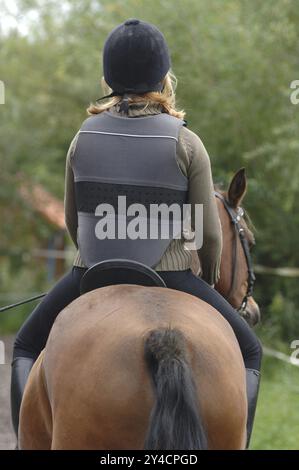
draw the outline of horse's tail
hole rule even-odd
[[[195,386],[190,366],[187,361],[186,356],[185,339],[181,332],[175,329],[164,328],[151,331],[145,341],[145,358],[153,381],[156,398],[154,406],[151,413],[149,426],[144,446],[148,450],[187,450],[204,449],[208,446],[200,415]]]

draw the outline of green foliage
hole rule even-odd
[[[44,269],[36,269],[36,265],[32,262],[27,264],[23,259],[21,255],[10,256],[6,261],[1,263],[0,282],[1,287],[0,298],[0,305],[9,305],[25,299],[41,292],[47,287],[46,277],[46,273]],[[33,309],[37,302],[32,302],[7,311],[0,313],[0,336],[7,333],[12,333],[18,330],[25,319]],[[23,265],[23,269],[20,269],[20,265]]]
[[[278,450],[293,450],[298,449],[299,423],[298,399],[299,389],[299,385],[298,368],[282,363],[278,365],[276,361],[266,358],[263,365],[262,376],[259,400],[256,415],[255,425],[251,444],[251,448],[256,450],[260,449],[267,450],[273,449]]]
[[[52,230],[22,199],[19,192],[21,180],[41,183],[56,196],[63,198],[65,157],[70,141],[86,116],[85,107],[100,96],[101,56],[104,39],[112,28],[129,17],[138,17],[155,24],[164,32],[171,51],[173,69],[178,79],[177,104],[186,110],[189,127],[200,135],[210,155],[215,182],[227,185],[234,171],[242,166],[246,166],[249,184],[245,205],[257,229],[256,236],[255,262],[269,266],[299,266],[299,251],[297,247],[299,220],[297,206],[299,199],[299,107],[290,103],[290,83],[298,78],[298,44],[299,10],[297,3],[290,0],[165,0],[19,0],[18,28],[8,31],[0,29],[0,78],[5,84],[6,104],[0,106],[0,208],[1,220],[0,243],[0,304],[11,303],[49,288],[45,267],[29,255],[38,243],[44,244]],[[297,369],[265,358],[264,362],[261,392],[252,444],[254,449],[298,449],[299,422],[298,403],[299,383]],[[268,346],[275,346],[289,354],[290,341],[299,338],[299,292],[297,280],[259,274],[255,296],[261,307],[263,321],[256,331]],[[0,314],[0,334],[17,330],[35,304],[29,305]],[[0,0],[1,12],[5,13],[4,3]]]

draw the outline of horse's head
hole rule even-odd
[[[220,279],[215,288],[229,301],[229,303],[234,307],[244,316],[250,325],[255,325],[260,319],[260,311],[258,306],[253,297],[253,290],[254,276],[252,268],[250,250],[255,242],[253,234],[249,228],[244,217],[245,213],[241,206],[246,192],[247,182],[244,168],[240,169],[233,177],[227,192],[220,192],[216,193],[219,214],[222,226],[223,242],[223,247],[220,271]]]

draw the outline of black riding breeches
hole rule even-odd
[[[13,358],[22,356],[36,359],[46,344],[52,326],[59,312],[74,300],[80,296],[80,281],[87,268],[73,267],[60,279],[37,306],[26,320],[19,331],[15,340],[14,347]]]
[[[49,334],[56,317],[60,311],[80,295],[80,280],[87,269],[74,266],[65,276],[60,279],[33,311],[22,326],[17,335],[14,346],[14,357],[27,357],[36,359],[45,345]],[[246,368],[260,370],[262,354],[262,349],[259,340],[247,324],[239,315],[236,311],[222,296],[204,281],[196,276],[189,270],[183,271],[163,271],[159,273],[169,288],[179,290],[190,294],[200,298],[208,303],[221,313],[225,319],[229,322],[237,338],[243,357]]]

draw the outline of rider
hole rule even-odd
[[[231,306],[212,286],[218,281],[222,246],[221,227],[215,200],[209,157],[199,137],[185,126],[184,112],[175,109],[174,78],[170,71],[170,57],[164,36],[154,25],[135,19],[130,19],[115,28],[106,39],[103,54],[104,83],[109,85],[111,93],[104,98],[109,101],[92,105],[87,109],[90,116],[84,123],[70,145],[66,161],[65,215],[68,231],[75,245],[79,248],[72,268],[52,289],[32,313],[18,332],[14,346],[11,393],[12,420],[16,434],[18,430],[19,410],[24,387],[32,365],[45,345],[55,318],[62,309],[80,295],[80,281],[88,266],[109,258],[124,258],[136,260],[154,267],[169,288],[185,291],[202,299],[218,310],[231,325],[239,343],[246,369],[248,405],[247,435],[250,439],[257,400],[262,352],[259,340],[247,324]],[[130,202],[148,205],[152,202],[157,203],[189,202],[193,209],[196,204],[203,204],[203,247],[198,251],[202,268],[202,278],[197,277],[191,273],[191,253],[184,248],[184,239],[161,240],[124,240],[119,237],[114,240],[100,240],[95,236],[98,219],[97,205],[102,202],[116,206],[115,202],[118,195],[125,195]],[[194,209],[191,222],[194,226]],[[119,216],[125,217],[119,209]]]

